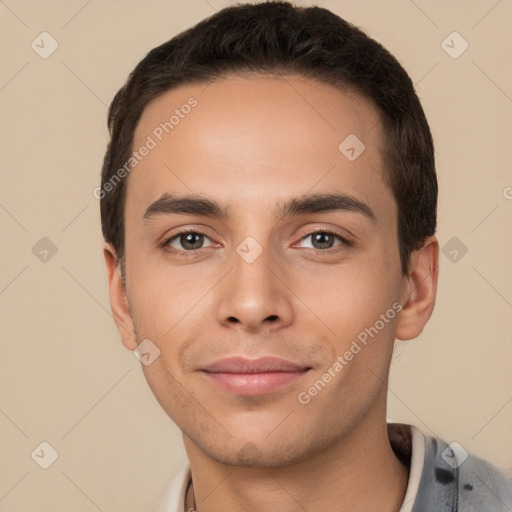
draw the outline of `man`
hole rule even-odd
[[[384,48],[356,28],[323,8],[297,8],[284,1],[228,7],[155,49],[139,63],[113,101],[109,113],[110,142],[104,161],[100,193],[102,222],[112,311],[124,345],[139,355],[146,378],[159,403],[180,428],[189,460],[153,511],[352,511],[503,511],[512,509],[512,484],[499,469],[453,445],[424,434],[416,426],[386,423],[386,391],[394,340],[416,338],[429,320],[434,306],[438,274],[438,242],[435,236],[437,192],[432,136],[408,74]]]

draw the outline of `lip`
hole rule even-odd
[[[307,373],[311,368],[278,358],[270,357],[264,357],[252,360],[240,357],[232,357],[219,360],[200,370],[210,382],[226,391],[236,394],[248,396],[253,396],[271,393],[299,379]]]

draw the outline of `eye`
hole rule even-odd
[[[196,230],[192,229],[182,231],[164,240],[160,245],[164,250],[181,255],[193,255],[198,252],[207,247],[213,247],[215,245],[206,234]],[[352,245],[344,236],[327,229],[320,229],[309,233],[301,238],[300,243],[311,238],[311,243],[309,247],[304,247],[318,253],[327,254],[341,250]],[[206,240],[210,241],[210,245],[204,246]],[[339,243],[335,244],[337,238]]]
[[[188,231],[183,231],[167,239],[162,243],[162,247],[166,248],[170,247],[179,253],[192,253],[204,248],[203,245],[206,240],[210,240],[205,234],[194,230],[186,230]]]
[[[326,252],[330,249],[341,246],[350,246],[350,242],[344,237],[339,234],[329,230],[321,229],[322,230],[317,230],[308,234],[301,239],[301,241],[308,240],[306,239],[311,238],[311,244],[310,248],[318,252]],[[335,239],[339,239],[340,243],[334,246]]]

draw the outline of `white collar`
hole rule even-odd
[[[421,431],[415,425],[405,425],[388,423],[388,432],[390,435],[390,441],[393,445],[393,440],[392,433],[395,425],[403,427],[402,430],[409,431],[409,439],[408,444],[411,452],[408,483],[404,499],[399,512],[412,512],[414,506],[417,493],[418,493],[420,480],[423,472],[425,457],[425,437]]]

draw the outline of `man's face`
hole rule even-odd
[[[183,432],[185,439],[216,460],[234,464],[279,465],[296,461],[342,438],[364,419],[384,415],[387,375],[395,337],[396,316],[388,311],[408,297],[400,270],[397,229],[397,207],[391,191],[385,185],[382,155],[383,137],[377,111],[361,97],[295,75],[279,79],[261,76],[250,78],[234,77],[206,85],[188,85],[164,94],[146,106],[135,133],[134,150],[147,143],[149,136],[157,143],[129,174],[125,207],[127,297],[139,343],[148,338],[160,349],[160,356],[142,369],[157,399]],[[235,375],[212,364],[232,356],[253,360],[270,356],[293,363],[294,371]],[[147,209],[166,194],[175,199],[186,196],[212,201],[227,212],[223,218],[208,212],[177,213],[161,200],[158,208]],[[292,199],[325,194],[349,196],[353,205],[326,210],[310,206],[281,216],[283,206]],[[181,117],[168,134],[156,129],[178,109]],[[191,96],[197,100],[196,107],[181,109]],[[342,357],[352,348],[353,358]],[[186,229],[195,234],[178,236]],[[323,376],[331,368],[330,379]]]

